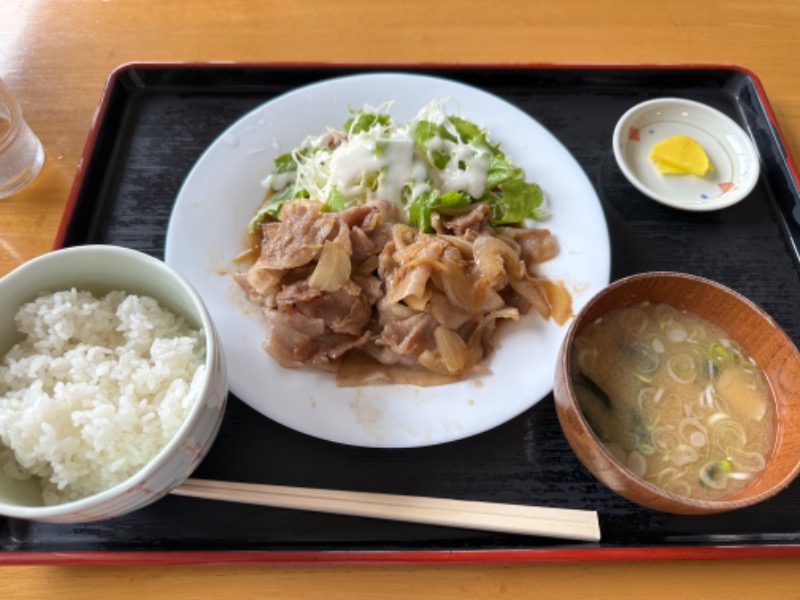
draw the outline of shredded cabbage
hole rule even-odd
[[[542,220],[546,217],[543,192],[537,184],[525,181],[524,172],[491,141],[486,130],[465,119],[444,113],[443,101],[434,101],[423,107],[412,121],[403,125],[396,124],[388,113],[389,103],[377,108],[368,106],[350,111],[351,115],[340,130],[331,130],[320,136],[306,139],[300,147],[277,157],[272,172],[263,182],[268,194],[249,225],[252,232],[265,218],[277,216],[284,203],[299,198],[315,198],[321,200],[326,211],[339,211],[372,200],[382,199],[396,204],[403,218],[411,225],[432,232],[431,215],[437,211],[452,215],[467,211],[476,203],[487,202],[491,210],[491,225],[516,223],[528,219]]]

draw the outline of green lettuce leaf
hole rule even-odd
[[[410,224],[428,232],[432,231],[431,216],[436,210],[445,214],[458,214],[476,202],[487,202],[491,210],[491,224],[496,225],[517,223],[530,218],[540,220],[546,217],[543,192],[537,184],[526,182],[524,172],[501,152],[498,145],[488,142],[488,132],[472,122],[456,116],[448,116],[442,125],[426,120],[411,122],[408,130],[414,142],[418,158],[424,162],[428,170],[428,184],[437,180],[435,171],[444,169],[452,158],[449,152],[438,149],[430,141],[435,138],[468,144],[476,154],[488,153],[490,161],[485,184],[485,192],[481,198],[472,198],[465,192],[444,192],[430,190],[410,201],[416,182],[410,181],[403,186],[401,198],[408,211]],[[266,218],[276,218],[285,202],[297,198],[306,198],[310,195],[298,182],[285,175],[298,171],[297,161],[320,151],[331,152],[329,147],[306,147],[282,154],[275,159],[273,174],[288,181],[279,189],[273,189],[249,223],[251,232]],[[358,133],[378,127],[387,128],[392,126],[391,115],[363,110],[350,110],[351,115],[344,126],[348,133]],[[365,198],[349,198],[335,187],[324,201],[323,211],[338,212],[361,202]],[[381,177],[386,177],[384,170],[362,173],[358,183],[376,191]],[[377,139],[375,153],[380,157],[386,152],[386,141]]]
[[[382,113],[373,113],[362,110],[351,111],[352,117],[347,120],[344,125],[344,131],[354,134],[371,129],[376,123],[382,127],[388,127],[391,123],[391,119],[390,115]]]
[[[496,225],[517,223],[527,218],[542,220],[547,216],[542,207],[544,200],[543,192],[538,184],[526,182],[520,177],[505,181],[498,186],[499,192],[488,192],[482,199],[489,203],[492,215],[490,223]]]
[[[487,174],[486,190],[494,190],[503,183],[513,179],[523,180],[524,176],[521,168],[509,164],[504,155],[500,153],[491,155],[489,167]]]
[[[264,201],[258,209],[248,225],[248,231],[253,234],[261,222],[268,218],[277,219],[281,209],[285,202],[298,198],[309,198],[308,192],[303,189],[296,189],[296,186],[292,184],[287,186],[280,191],[270,194]]]
[[[439,211],[447,212],[447,210],[467,205],[471,203],[471,198],[466,193],[455,191],[446,192],[442,194],[436,189],[425,192],[410,202],[408,206],[409,218],[410,224],[426,232],[432,232],[431,220],[431,216],[434,212]]]
[[[322,210],[325,212],[340,212],[351,206],[352,203],[335,187],[333,187],[323,205]]]
[[[477,125],[465,119],[455,116],[449,116],[448,119],[455,128],[463,142],[471,145],[477,148],[498,150],[497,148],[490,145],[487,140],[486,136],[486,132]]]
[[[297,171],[297,163],[294,154],[291,152],[286,152],[275,158],[274,163],[273,174],[282,174]]]
[[[435,137],[440,137],[447,140],[455,141],[454,137],[443,125],[424,120],[416,121],[411,130],[411,134],[414,141],[417,152],[428,163],[429,167],[434,167],[439,170],[444,169],[450,159],[449,153],[438,150],[431,150],[426,147],[426,142]]]

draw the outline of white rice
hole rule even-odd
[[[99,299],[88,292],[73,289],[43,296],[21,307],[14,319],[25,339],[12,348],[0,365],[0,439],[5,447],[0,450],[0,460],[7,475],[19,479],[40,478],[45,504],[55,504],[84,497],[108,489],[135,474],[166,444],[177,431],[197,397],[205,369],[205,345],[202,331],[191,329],[183,320],[160,306],[153,298],[114,291]]]

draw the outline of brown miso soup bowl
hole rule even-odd
[[[800,354],[792,341],[776,322],[758,306],[740,294],[716,282],[693,275],[671,272],[650,272],[630,276],[613,282],[590,300],[572,322],[561,347],[555,374],[554,391],[557,414],[567,440],[580,460],[594,476],[616,493],[641,506],[675,514],[707,514],[733,510],[756,504],[777,494],[792,482],[800,469]],[[592,429],[580,407],[572,383],[570,357],[576,338],[587,326],[614,309],[643,302],[662,303],[691,312],[723,329],[760,367],[771,390],[774,402],[775,434],[772,449],[766,456],[766,465],[746,486],[721,499],[700,500],[670,493],[639,477],[616,459]]]

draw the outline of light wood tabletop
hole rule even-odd
[[[0,5],[0,76],[18,97],[28,121],[43,141],[48,159],[38,179],[22,192],[0,201],[0,275],[51,249],[108,74],[123,63],[150,61],[233,61],[264,62],[542,64],[683,64],[739,65],[755,73],[763,84],[791,155],[800,157],[800,3],[795,0],[731,1],[709,0],[640,1],[514,0],[493,3],[482,0],[293,1],[256,0],[1,0]],[[260,566],[4,566],[0,574],[4,596],[16,599],[54,597],[108,598],[293,597],[301,598],[414,597],[462,598],[551,597],[639,598],[644,597],[800,597],[800,559],[759,559],[538,564]]]

